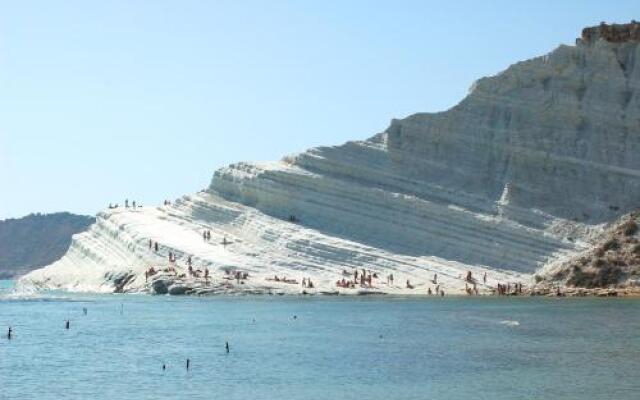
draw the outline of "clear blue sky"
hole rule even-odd
[[[436,1],[236,1],[0,1],[0,218],[21,216],[30,212],[68,211],[91,214],[125,197],[149,204],[205,188],[216,168],[235,161],[277,159],[313,146],[338,144],[351,139],[364,139],[387,128],[389,120],[418,112],[444,110],[461,100],[475,79],[501,71],[514,62],[546,53],[561,43],[572,44],[583,26],[640,19],[640,4],[636,1]]]

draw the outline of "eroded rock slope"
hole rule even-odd
[[[77,236],[64,259],[21,280],[22,287],[61,287],[77,290],[113,290],[113,280],[128,276],[124,290],[154,290],[142,272],[153,265],[161,270],[167,267],[167,253],[177,254],[178,275],[185,270],[188,256],[196,267],[212,269],[212,279],[205,283],[188,273],[179,283],[198,292],[249,291],[301,292],[300,285],[269,281],[274,274],[294,279],[311,278],[315,285],[310,291],[338,291],[352,293],[361,290],[415,293],[437,288],[460,293],[469,283],[462,279],[470,269],[476,277],[488,272],[488,282],[476,281],[481,290],[489,291],[497,282],[527,281],[536,270],[588,248],[607,223],[637,207],[640,196],[640,47],[635,35],[603,34],[587,30],[575,46],[561,46],[545,56],[517,63],[498,75],[478,80],[467,97],[452,109],[438,113],[422,113],[392,122],[388,129],[368,140],[318,148],[271,163],[237,163],[216,171],[207,191],[182,198],[173,205],[149,209],[104,211],[90,231]],[[378,275],[371,288],[359,285],[354,289],[337,288],[335,282],[362,267]],[[249,271],[249,278],[243,281],[226,279],[225,270]],[[212,230],[212,241],[203,241],[202,230]],[[158,252],[148,247],[149,240],[160,243]],[[385,280],[390,273],[397,278],[392,285]],[[636,30],[638,24],[628,24],[623,29]]]

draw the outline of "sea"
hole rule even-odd
[[[185,297],[138,295],[95,295],[47,292],[27,296],[14,294],[11,281],[1,281],[0,286],[0,399],[357,399],[361,400],[426,399],[640,399],[640,300],[587,298],[482,298],[448,297],[443,298],[275,296]],[[6,339],[9,326],[12,330],[12,340]]]

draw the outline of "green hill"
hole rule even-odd
[[[49,214],[31,214],[21,218],[0,220],[0,279],[8,279],[28,272],[41,266],[48,265],[61,257],[69,247],[72,235],[84,231],[96,220],[92,217],[72,214],[65,212]]]

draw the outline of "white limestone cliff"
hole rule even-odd
[[[298,279],[310,277],[316,286],[306,292],[356,292],[421,293],[437,287],[451,293],[464,293],[466,271],[472,271],[481,291],[488,291],[498,282],[527,281],[537,269],[588,248],[590,240],[610,221],[638,207],[640,186],[640,48],[636,39],[615,40],[591,35],[574,46],[561,46],[547,55],[518,63],[495,76],[478,80],[465,100],[446,112],[416,114],[401,120],[393,120],[388,129],[366,141],[350,142],[340,146],[315,148],[272,164],[238,163],[216,171],[207,191],[183,197],[173,205],[152,208],[107,210],[97,216],[97,223],[87,232],[76,236],[68,253],[60,261],[26,276],[19,283],[19,288],[60,288],[93,291],[154,291],[153,281],[163,280],[177,292],[209,293],[242,291],[298,293],[302,286],[266,280],[275,275]],[[184,269],[186,257],[192,256],[194,268],[209,268],[214,276],[208,284],[194,277],[176,278],[162,272],[145,282],[144,271],[152,265],[164,269],[169,251],[178,255],[178,270]],[[375,288],[337,289],[335,281],[357,268],[378,273]],[[228,279],[223,270],[249,271],[249,278],[242,282]],[[212,241],[202,241],[202,230],[212,230]],[[148,248],[149,239],[160,244],[158,253]],[[384,276],[394,273],[395,285],[387,284]],[[486,285],[479,277],[488,271]],[[408,290],[406,280],[417,286]],[[438,283],[430,282],[437,272]]]

